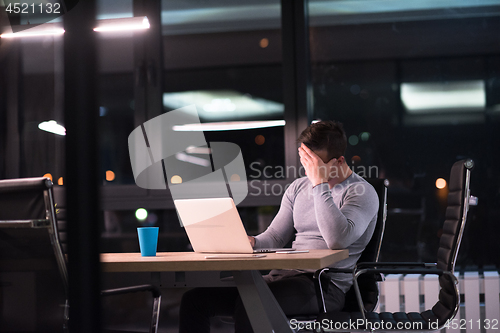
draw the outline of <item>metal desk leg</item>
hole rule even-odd
[[[263,278],[259,271],[234,271],[233,275],[241,298],[251,323],[254,332],[263,333],[290,333],[294,332],[290,327],[289,322]]]

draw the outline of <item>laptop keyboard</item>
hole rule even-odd
[[[256,249],[252,252],[257,253],[273,253],[279,251],[293,251],[296,249],[290,248],[263,248],[261,249]]]

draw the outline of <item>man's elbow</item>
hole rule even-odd
[[[348,244],[348,242],[341,240],[343,239],[339,239],[337,240],[333,240],[327,241],[327,245],[329,249],[334,250],[338,250],[347,248],[350,244]]]

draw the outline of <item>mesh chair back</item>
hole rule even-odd
[[[379,200],[379,208],[377,218],[377,222],[372,237],[359,258],[358,263],[367,262],[377,262],[379,257],[380,250],[384,232],[387,213],[387,187],[389,183],[387,179],[366,179],[374,188],[376,190]],[[378,278],[378,274],[364,274],[359,277],[358,282],[362,293],[362,297],[366,311],[373,311],[376,307],[378,302],[379,292],[377,282]],[[344,307],[342,311],[347,312],[359,311],[359,307],[353,286],[346,294],[345,303]]]
[[[59,246],[53,208],[52,187],[51,181],[46,178],[30,178],[26,179],[6,180],[0,181],[0,297],[0,332],[61,332],[65,323],[65,311],[67,284],[67,275],[63,257]]]

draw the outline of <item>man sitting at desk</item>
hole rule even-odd
[[[331,121],[321,121],[311,125],[302,132],[298,139],[301,144],[298,149],[301,163],[306,171],[306,176],[295,180],[284,193],[279,211],[266,231],[254,237],[249,236],[249,240],[254,248],[279,248],[284,246],[295,236],[292,247],[298,250],[311,249],[349,249],[349,257],[331,266],[338,268],[353,268],[371,237],[375,227],[379,204],[376,192],[371,185],[351,170],[347,164],[344,156],[347,143],[346,136],[341,123]],[[186,292],[183,297],[180,310],[180,333],[194,332],[201,333],[210,331],[210,317],[221,315],[235,317],[235,332],[253,332],[245,310],[236,288],[198,288]],[[305,270],[274,270],[264,277],[284,313],[289,316],[315,314],[319,312],[312,272]],[[329,274],[331,283],[327,284],[324,296],[326,305],[328,311],[339,311],[343,308],[345,296],[352,284],[352,274]]]

